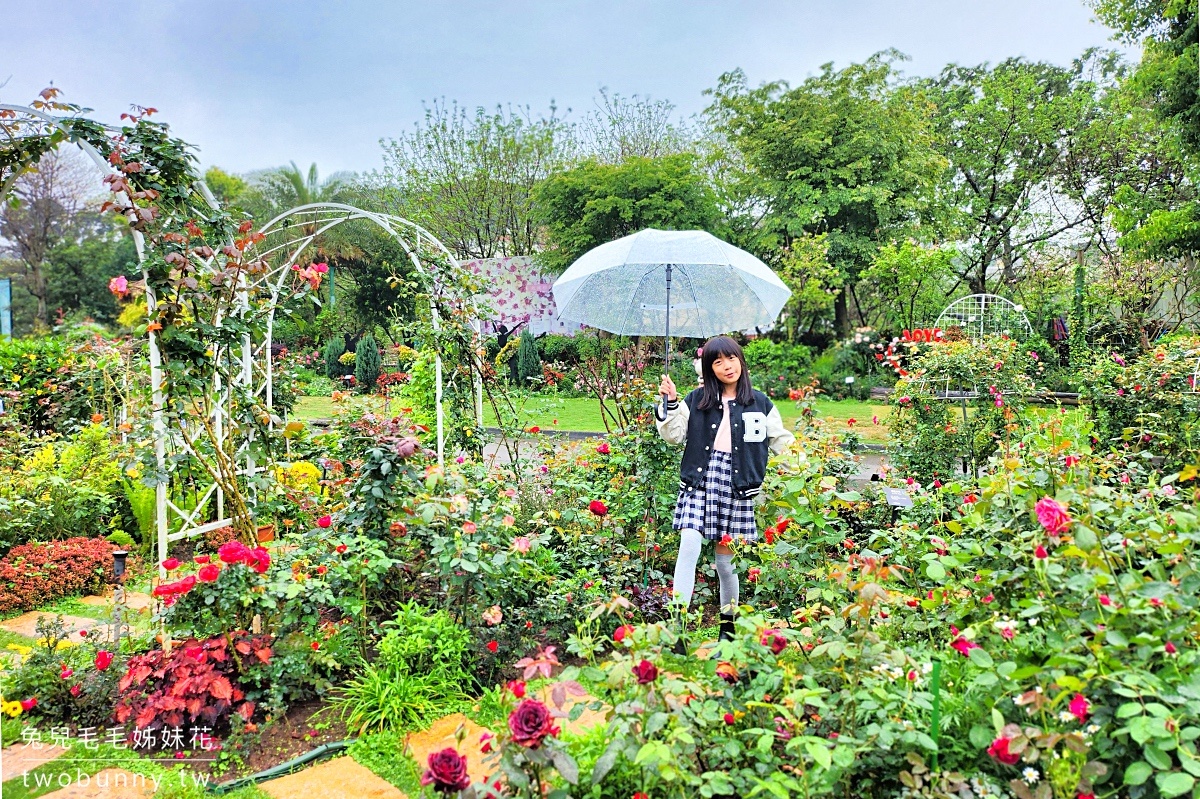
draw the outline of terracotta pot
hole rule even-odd
[[[257,541],[261,544],[270,542],[275,540],[275,526],[271,524],[258,526],[257,531]]]

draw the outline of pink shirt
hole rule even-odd
[[[722,397],[723,411],[722,419],[718,427],[713,447],[715,451],[731,452],[731,432],[729,414],[729,404],[730,398]]]

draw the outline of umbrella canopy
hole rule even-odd
[[[699,338],[772,325],[792,292],[760,259],[703,231],[666,231],[647,229],[591,249],[572,264],[552,286],[559,317],[623,335],[663,335],[667,328],[668,293],[667,269],[670,265],[670,335]]]

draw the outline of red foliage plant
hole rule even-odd
[[[389,387],[403,384],[408,382],[409,378],[409,374],[404,372],[388,372],[379,374],[376,383],[377,390],[382,390]]]
[[[120,694],[114,708],[113,719],[121,725],[132,719],[135,727],[150,729],[194,725],[201,722],[216,729],[233,711],[247,721],[254,715],[255,703],[246,699],[237,679],[248,666],[269,663],[272,653],[270,635],[249,636],[243,633],[239,636],[218,636],[202,641],[193,639],[176,646],[168,655],[161,648],[130,658],[127,671],[118,684]]]
[[[29,543],[13,547],[0,562],[0,612],[35,608],[63,597],[96,590],[111,580],[113,545],[105,539],[77,537],[58,541]]]

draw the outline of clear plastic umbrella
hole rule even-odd
[[[760,259],[703,231],[666,231],[647,229],[591,249],[572,264],[552,285],[559,317],[622,335],[666,335],[669,366],[669,335],[699,338],[771,325],[791,295],[785,284]]]

